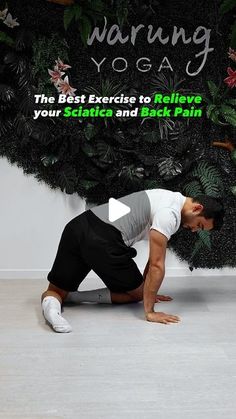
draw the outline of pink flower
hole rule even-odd
[[[70,96],[75,96],[74,92],[77,90],[69,85],[69,80],[67,75],[64,79],[65,80],[60,80],[60,81],[57,88],[58,92],[62,93],[63,94]]]
[[[230,67],[227,68],[227,72],[229,76],[230,77],[225,78],[224,81],[228,86],[229,87],[231,88],[236,87],[236,71],[235,71]]]
[[[71,68],[71,66],[67,64],[64,64],[62,60],[58,57],[58,58],[59,59],[55,60],[56,64],[54,68],[56,70],[68,70],[66,69]]]
[[[231,48],[229,48],[229,50],[228,54],[229,58],[236,62],[236,51]]]
[[[61,70],[52,70],[48,69],[48,72],[50,75],[51,76],[50,81],[57,86],[61,80],[61,77],[66,73],[59,71]]]

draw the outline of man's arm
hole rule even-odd
[[[166,301],[164,302],[171,301],[172,301],[172,298],[169,296],[165,295],[161,295],[157,294],[156,297],[155,301],[156,303]],[[149,268],[149,258],[148,260],[143,273],[143,279],[145,282],[146,278]]]
[[[154,305],[156,301],[156,296],[164,278],[165,272],[165,261],[167,242],[168,241],[165,235],[153,229],[150,232],[150,244],[149,263],[148,270],[144,284],[144,307],[146,318],[149,321],[165,323],[167,324],[171,322],[179,322],[179,317],[163,313],[158,313],[154,311]]]
[[[145,281],[149,268],[149,260],[148,260],[143,273],[143,277],[144,281]]]

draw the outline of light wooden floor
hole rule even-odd
[[[209,277],[193,278],[166,278],[162,292],[171,295],[174,302],[157,304],[158,310],[180,315],[183,321],[179,324],[171,325],[151,324],[143,320],[142,303],[124,306],[86,305],[64,308],[64,315],[74,328],[72,334],[56,334],[46,325],[42,315],[39,301],[41,292],[45,289],[47,282],[42,280],[0,280],[0,418],[5,419],[45,419],[49,418],[82,419],[236,419],[236,277]]]

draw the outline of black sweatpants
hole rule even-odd
[[[136,256],[136,251],[133,247],[128,247],[124,242],[120,231],[113,226],[100,220],[92,211],[88,210],[71,220],[66,226],[62,234],[55,260],[52,268],[48,276],[48,281],[54,285],[66,291],[73,291],[77,290],[80,284],[92,269],[112,292],[124,292],[132,290],[140,286],[143,281],[143,277],[136,264],[132,258]]]

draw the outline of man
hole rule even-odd
[[[108,212],[108,204],[100,205],[85,212],[71,220],[64,229],[53,266],[48,276],[49,286],[42,296],[42,306],[44,317],[56,332],[66,333],[71,331],[71,327],[61,314],[61,303],[66,302],[129,303],[144,300],[144,308],[146,320],[165,324],[176,323],[180,320],[178,316],[154,311],[154,304],[159,300],[170,300],[170,297],[156,296],[165,275],[165,257],[168,240],[181,226],[192,231],[219,229],[223,222],[224,210],[219,200],[203,195],[194,198],[186,197],[180,193],[161,189],[154,189],[134,193],[119,199],[120,202],[130,207],[130,212],[113,222],[109,221]],[[136,250],[131,247],[134,243],[146,237],[149,237],[149,257],[143,276],[132,258],[136,255]],[[79,286],[90,270],[94,270],[108,288],[81,292],[77,291]]]

